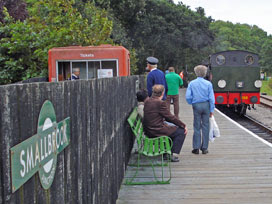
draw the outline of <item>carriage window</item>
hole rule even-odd
[[[223,65],[225,62],[225,57],[222,55],[218,55],[216,58],[216,63],[219,65]]]
[[[245,62],[248,66],[249,65],[253,64],[254,61],[253,56],[249,55],[248,54],[245,58]]]

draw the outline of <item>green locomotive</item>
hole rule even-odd
[[[231,51],[224,51],[215,53],[210,56],[209,63],[210,73],[209,78],[212,82],[214,91],[215,99],[217,106],[234,108],[234,110],[242,115],[246,113],[247,108],[251,109],[250,104],[254,109],[254,104],[260,104],[260,89],[262,85],[260,78],[260,68],[258,62],[259,58],[257,54],[251,52],[239,50],[233,50]]]

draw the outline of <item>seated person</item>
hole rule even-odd
[[[73,71],[72,76],[72,80],[76,80],[79,79],[80,73],[80,68],[73,68],[72,71]]]
[[[141,89],[143,90],[138,91],[136,94],[137,99],[138,103],[137,111],[141,118],[145,117],[144,116],[144,111],[143,113],[144,105],[144,101],[148,98],[148,94],[147,90]]]
[[[178,157],[173,154],[179,154],[183,145],[187,131],[186,125],[176,117],[168,110],[166,102],[162,100],[164,93],[164,86],[156,84],[152,88],[152,96],[145,100],[144,107],[144,117],[143,124],[145,133],[148,137],[152,138],[162,136],[169,136],[173,141],[171,160],[173,162],[177,162],[179,161]],[[168,124],[164,122],[166,121],[175,124],[174,126]]]

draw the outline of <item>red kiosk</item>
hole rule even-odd
[[[49,49],[48,56],[49,81],[51,82],[67,80],[71,80],[72,75],[74,70],[80,70],[79,79],[86,79],[99,78],[121,76],[126,76],[130,75],[130,62],[129,51],[125,48],[121,46],[103,45],[98,46],[87,46],[85,47],[79,46],[61,47]]]

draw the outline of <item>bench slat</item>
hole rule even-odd
[[[144,138],[144,148],[142,152],[144,155],[148,155],[149,141],[148,139]]]
[[[166,150],[165,141],[164,137],[160,137],[160,150],[162,153],[166,153],[165,148]]]
[[[148,156],[154,156],[154,150],[153,149],[154,145],[153,141],[155,140],[151,140],[146,138],[148,140],[149,146],[148,152]]]
[[[157,139],[153,142],[155,143],[154,146],[154,156],[156,156],[160,155],[159,150],[160,152],[159,147],[159,140]]]
[[[168,139],[165,140],[166,146],[166,153],[171,154],[171,147],[170,140]]]

